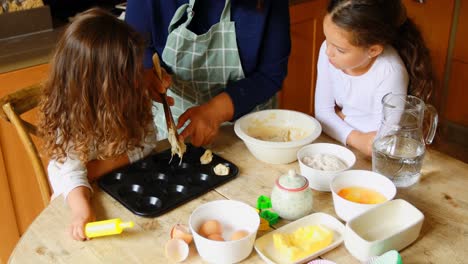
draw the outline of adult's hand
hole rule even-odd
[[[180,135],[183,140],[190,137],[191,138],[191,142],[194,146],[198,146],[210,144],[218,133],[220,125],[224,122],[232,119],[234,112],[234,107],[231,99],[227,93],[221,93],[206,103],[202,105],[190,108],[179,117],[177,128],[181,128],[189,119],[190,122]]]
[[[161,99],[160,94],[162,93],[166,93],[169,87],[172,83],[172,79],[170,75],[166,72],[164,68],[161,68],[162,72],[162,80],[160,80],[154,72],[153,69],[145,69],[144,72],[144,81],[147,88],[151,97],[154,101],[161,102]],[[175,100],[171,97],[167,97],[167,98],[169,105],[173,105]]]

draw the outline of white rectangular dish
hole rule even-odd
[[[401,199],[397,199],[384,203],[365,212],[348,221],[346,225],[345,238],[345,245],[348,251],[360,261],[365,261],[371,257],[380,255],[390,250],[401,250],[416,240],[419,235],[422,225],[425,216],[415,207],[406,201]]]
[[[281,264],[292,263],[286,257],[281,255],[279,251],[275,248],[273,240],[273,234],[278,233],[292,233],[299,228],[314,225],[321,225],[333,231],[333,240],[331,244],[324,248],[308,256],[293,263],[302,263],[313,259],[333,249],[343,243],[345,227],[341,222],[331,215],[319,212],[304,217],[266,234],[256,240],[254,245],[257,252],[266,263],[273,264]]]

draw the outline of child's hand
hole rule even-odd
[[[374,139],[376,135],[376,131],[365,133],[355,130],[353,130],[349,135],[347,139],[347,144],[357,149],[368,157],[372,157],[372,147]]]
[[[343,113],[341,108],[339,108],[336,104],[335,107],[335,112],[343,121],[346,117]]]
[[[73,213],[70,228],[70,235],[71,235],[73,239],[77,240],[82,241],[86,240],[87,238],[85,234],[85,225],[89,222],[95,221],[95,217],[93,212],[91,211],[93,210],[87,210],[89,211],[85,211],[77,213]]]
[[[162,80],[159,79],[153,71],[152,69],[145,69],[144,74],[144,78],[145,84],[148,89],[149,93],[151,97],[154,101],[161,102],[161,99],[160,94],[162,93],[166,93],[168,89],[172,83],[172,79],[170,75],[163,69],[165,68],[161,68],[162,72]],[[174,103],[174,99],[171,97],[167,97],[168,103],[171,107]]]
[[[83,186],[79,186],[75,188],[68,194],[67,199],[68,204],[71,210],[72,215],[71,220],[71,224],[69,230],[70,234],[73,239],[82,241],[88,239],[85,235],[85,227],[86,223],[96,220],[90,203],[91,191],[88,187]]]

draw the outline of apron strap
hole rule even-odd
[[[170,33],[176,28],[176,24],[183,18],[186,13],[187,15],[187,20],[183,23],[186,27],[191,21],[194,15],[194,13],[192,10],[196,0],[190,0],[189,3],[184,4],[179,7],[176,11],[170,23],[168,28],[168,32]]]
[[[225,5],[221,15],[220,22],[230,22],[231,20],[231,0],[226,0],[225,3]]]
[[[196,0],[190,0],[189,3],[181,5],[176,11],[170,23],[168,30],[169,33],[173,31],[174,30],[176,26],[175,26],[179,21],[181,19],[184,17],[185,13],[187,14],[187,20],[183,23],[185,27],[190,23],[194,16],[194,12],[192,10],[195,4]],[[231,0],[226,0],[225,5],[220,18],[220,22],[230,22],[231,20]]]

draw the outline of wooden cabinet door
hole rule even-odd
[[[442,147],[450,151],[450,154],[468,163],[468,108],[466,104],[468,101],[468,94],[466,91],[466,85],[468,81],[468,49],[466,48],[468,45],[468,1],[459,1],[455,12],[454,27],[452,40],[453,42],[453,49],[449,54],[448,59],[450,64],[447,71],[448,80],[445,87],[443,100],[442,102],[441,121],[439,141]]]
[[[327,0],[311,0],[306,2],[295,4],[290,7],[291,25],[291,37],[292,47],[288,67],[288,74],[283,84],[283,88],[279,95],[279,104],[280,108],[300,111],[308,114],[313,115],[314,111],[314,96],[316,77],[316,67],[319,51],[321,44],[325,39],[323,32],[322,22],[326,11]]]
[[[456,11],[459,15],[455,24],[456,28],[454,42],[454,46],[452,55],[450,59],[451,65],[449,74],[450,78],[447,89],[447,102],[444,108],[444,118],[451,122],[464,127],[468,131],[468,107],[465,106],[468,101],[468,94],[466,91],[466,85],[468,81],[468,48],[467,50],[468,42],[468,1],[461,1],[459,10]]]
[[[408,15],[419,27],[431,52],[435,72],[438,82],[431,101],[437,109],[439,114],[439,126],[433,146],[437,149],[464,161],[468,163],[468,111],[466,105],[468,101],[465,85],[468,80],[468,61],[464,61],[468,56],[466,50],[468,39],[465,35],[468,31],[468,20],[467,15],[468,7],[466,1],[456,0],[437,1],[433,0],[403,0],[406,7]],[[459,13],[458,23],[454,23],[454,16]],[[455,39],[452,52],[450,47]],[[455,34],[454,38],[451,34]]]
[[[4,120],[0,120],[0,165],[0,190],[1,208],[8,215],[0,217],[0,229],[1,241],[0,260],[6,262],[19,237],[23,234],[30,224],[43,209],[43,206],[32,165],[14,127]],[[0,74],[0,96],[3,96],[21,88],[41,82],[46,76],[48,69],[47,64],[33,67],[11,72]],[[23,114],[23,117],[32,123],[36,123],[37,115],[37,110]]]
[[[455,0],[446,0],[442,1],[434,0],[403,0],[409,17],[414,21],[421,31],[427,45],[430,50],[436,76],[438,83],[433,95],[433,103],[440,113],[443,97],[443,89],[442,87],[445,76],[445,71],[447,60],[447,55],[450,37],[450,34],[455,3]]]

